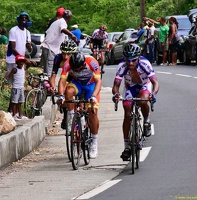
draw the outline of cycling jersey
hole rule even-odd
[[[61,74],[61,78],[67,79],[69,72],[72,74],[74,80],[75,80],[81,84],[83,85],[87,85],[92,83],[95,82],[95,78],[100,78],[100,71],[98,62],[91,56],[86,55],[85,57],[85,61],[86,65],[84,69],[78,72],[72,70],[69,64],[69,58],[64,64],[63,69]]]
[[[129,98],[136,97],[138,96],[140,92],[146,92],[151,93],[151,84],[150,80],[156,77],[156,76],[151,64],[150,63],[145,57],[140,56],[137,66],[137,72],[138,72],[141,83],[136,83],[133,81],[130,73],[131,73],[126,64],[126,62],[121,62],[118,67],[115,79],[116,82],[121,82],[124,77],[124,83],[125,87],[124,94],[123,93],[124,98]]]
[[[106,40],[107,43],[108,41],[108,35],[106,31],[101,32],[100,29],[97,29],[93,32],[92,39],[102,40]]]

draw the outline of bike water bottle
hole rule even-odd
[[[86,126],[85,121],[85,117],[83,116],[81,117],[81,121],[82,131],[86,130],[85,129],[85,124]]]

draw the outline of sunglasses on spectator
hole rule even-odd
[[[130,58],[126,58],[126,61],[130,63],[131,61],[133,63],[137,61],[138,59],[139,58],[134,59]]]

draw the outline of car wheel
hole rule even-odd
[[[117,64],[115,62],[115,57],[113,52],[111,52],[111,62],[112,66],[113,64]]]
[[[37,47],[32,41],[31,44],[31,49],[32,47],[31,52],[28,52],[28,50],[26,50],[26,55],[28,58],[28,55],[31,59],[32,58],[36,55],[37,51]]]
[[[191,64],[191,59],[188,58],[185,50],[184,49],[183,56],[183,60],[184,64],[189,65]]]

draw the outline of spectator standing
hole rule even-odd
[[[60,54],[60,48],[59,48],[62,42],[64,42],[65,38],[65,34],[69,36],[76,42],[77,42],[77,40],[76,36],[71,33],[67,28],[68,27],[67,23],[71,20],[72,14],[73,13],[69,10],[65,10],[64,14],[62,18],[55,21],[50,25],[49,29],[47,29],[46,34],[46,36],[41,46],[42,46],[42,52],[40,64],[44,69],[44,73],[46,73],[50,76],[52,72],[53,65],[53,61],[55,57],[59,52]]]
[[[154,46],[154,35],[155,29],[154,24],[149,21],[148,23],[147,21],[149,28],[147,34],[147,38],[145,42],[146,45],[148,50],[148,54],[147,59],[151,62],[149,63],[154,63],[155,61]]]
[[[9,74],[12,70],[12,69],[16,67],[15,56],[20,55],[26,56],[25,55],[26,47],[30,53],[31,49],[31,38],[30,33],[26,28],[26,27],[31,26],[31,22],[28,13],[24,12],[21,12],[17,18],[18,25],[15,26],[10,29],[9,34],[9,41],[6,58],[7,71]],[[32,65],[30,64],[36,65],[36,63],[28,60],[26,58],[25,63],[27,66]],[[11,111],[11,101],[8,110],[10,113]],[[9,79],[10,83],[12,83],[12,79]]]
[[[169,27],[166,23],[166,22],[165,18],[160,18],[156,21],[152,19],[148,18],[145,17],[144,20],[148,20],[152,23],[158,25],[160,29],[159,37],[159,41],[162,49],[163,55],[163,62],[159,65],[164,66],[162,65],[167,65],[167,61],[168,45],[169,47],[168,42]]]
[[[196,51],[195,55],[196,59],[196,63],[197,65],[197,16],[194,20],[194,27],[193,25],[189,32],[189,35],[194,36],[196,37],[196,42],[195,46],[196,50],[195,53]]]
[[[26,61],[26,58],[22,55],[17,55],[15,58],[16,63],[16,67],[13,68],[9,74],[5,79],[2,85],[2,87],[1,89],[3,90],[6,83],[12,78],[13,78],[11,94],[11,98],[12,106],[11,105],[12,114],[15,120],[24,120],[28,119],[28,118],[22,115],[22,102],[23,104],[25,99],[24,96],[24,88],[25,76],[25,72],[24,65]]]
[[[170,59],[171,63],[168,65],[173,66],[177,65],[177,59],[178,43],[178,32],[177,34],[178,27],[178,23],[175,17],[170,17],[169,20],[170,27],[169,28],[169,45],[170,55]]]
[[[77,24],[76,24],[72,26],[73,30],[71,31],[76,37],[78,41],[77,43],[78,47],[80,42],[81,36],[82,34],[80,29],[79,29]]]
[[[0,36],[1,34],[0,39],[0,44],[6,44],[4,45],[8,44],[8,39],[6,35],[7,32],[5,28],[2,28],[0,32]]]
[[[62,18],[66,9],[62,7],[61,7],[57,9],[56,12],[56,16],[50,20],[47,26],[46,31],[48,29],[53,22],[57,20]]]

